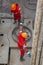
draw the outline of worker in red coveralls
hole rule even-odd
[[[14,13],[14,25],[17,21],[18,22],[18,26],[20,31],[22,31],[23,27],[23,25],[22,25],[24,22],[25,21],[21,19],[23,19],[23,14],[20,6],[16,3],[17,4],[12,4],[11,7],[11,13]]]
[[[21,15],[22,17],[21,13],[22,15],[21,11],[22,13],[21,8],[16,2],[16,4],[12,4],[11,7],[11,12],[14,13],[14,19],[15,23],[14,21],[15,24],[17,20],[18,21],[18,25],[19,25],[21,21]]]
[[[18,36],[18,47],[20,50],[20,60],[22,61],[26,60],[22,57],[24,57],[25,51],[28,52],[28,49],[27,48],[25,39],[29,36],[28,35],[26,32],[23,32],[21,31]]]

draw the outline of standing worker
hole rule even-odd
[[[28,36],[29,35],[25,32],[20,32],[18,36],[18,47],[20,50],[20,60],[22,61],[26,60],[23,58],[26,51],[27,53],[28,51],[26,44],[26,40],[25,40]]]
[[[24,22],[22,19],[23,19],[23,14],[20,6],[16,3],[17,4],[12,4],[11,7],[11,13],[14,13],[14,25],[17,21],[18,22],[18,26],[20,31],[22,31],[21,27],[22,28],[23,28],[22,25]]]
[[[14,21],[15,24],[17,20],[19,25],[20,21],[21,21],[21,13],[22,15],[21,11],[21,7],[16,3],[17,4],[12,4],[11,7],[11,13],[14,13],[14,19],[15,23]]]

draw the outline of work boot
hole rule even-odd
[[[24,56],[20,56],[20,61],[24,61],[26,60],[22,57]]]

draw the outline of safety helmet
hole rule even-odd
[[[20,35],[24,38],[27,38],[28,36],[29,35],[25,32],[24,32]]]
[[[16,8],[16,4],[12,4],[11,7],[12,10],[15,10]]]

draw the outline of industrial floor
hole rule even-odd
[[[25,61],[21,62],[20,59],[20,54],[19,49],[15,46],[10,47],[9,42],[6,34],[3,36],[5,36],[4,39],[2,38],[4,40],[0,40],[2,43],[0,44],[4,44],[4,46],[0,47],[0,53],[1,51],[0,56],[0,64],[2,64],[7,65],[5,64],[12,65],[27,65],[25,64],[30,65],[31,65],[31,58],[27,56],[29,55],[26,54],[26,52],[24,57]],[[18,45],[17,44],[17,43],[14,42],[14,44]],[[30,48],[29,51],[31,51]],[[9,49],[10,48],[10,51]]]
[[[28,57],[27,54],[25,54],[24,59],[26,60],[24,61],[20,61],[20,53],[18,49],[11,49],[10,60],[10,65],[31,65],[31,58]]]

